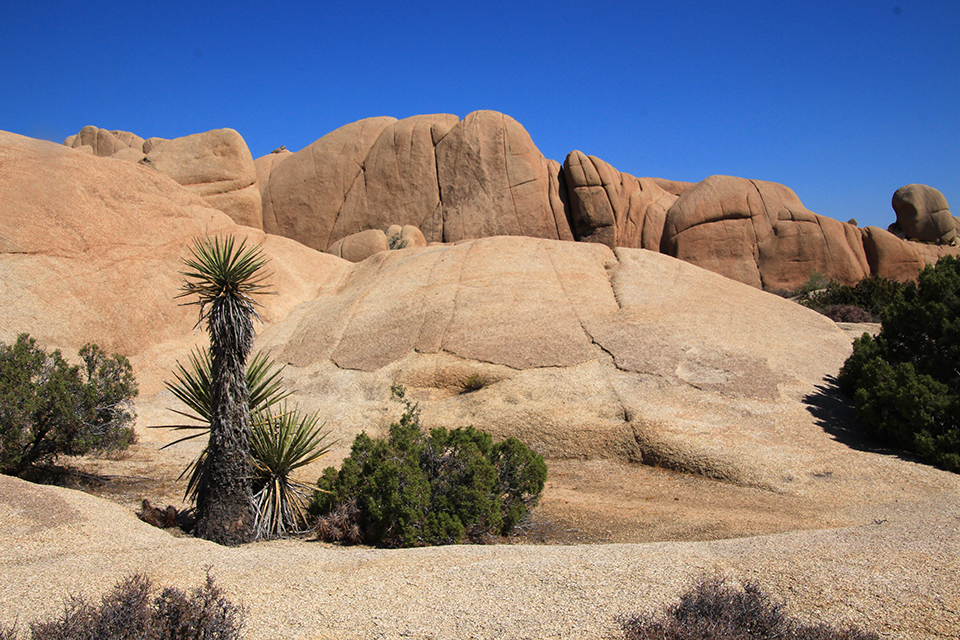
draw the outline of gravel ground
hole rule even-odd
[[[158,584],[197,587],[208,567],[229,596],[247,606],[249,639],[376,638],[616,638],[618,615],[659,610],[673,601],[699,575],[718,572],[733,578],[755,578],[806,620],[856,624],[890,638],[960,638],[960,497],[947,473],[946,490],[918,499],[913,494],[871,506],[854,526],[712,541],[629,544],[457,546],[400,550],[378,550],[293,540],[259,542],[240,548],[226,548],[188,537],[178,537],[140,522],[127,507],[70,489],[36,485],[0,476],[0,622],[8,624],[56,615],[70,593],[96,597],[132,571],[147,572]]]

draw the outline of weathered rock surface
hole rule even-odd
[[[371,229],[385,229],[392,224],[418,227],[428,242],[448,242],[495,235],[523,235],[572,240],[559,188],[559,165],[544,158],[520,124],[501,113],[483,111],[470,114],[461,122],[457,116],[445,114],[417,116],[398,121],[392,118],[371,118],[340,128],[293,155],[273,170],[263,197],[266,230],[290,237],[324,251],[344,237]]]
[[[293,154],[284,147],[254,160],[254,164],[257,176],[257,184],[262,193],[265,189],[270,175],[273,169],[281,162]]]
[[[68,490],[0,478],[0,562],[7,580],[0,623],[58,614],[61,597],[80,592],[96,599],[107,585],[147,566],[162,584],[195,587],[206,563],[214,564],[218,581],[251,605],[251,637],[360,636],[376,627],[388,635],[508,637],[607,637],[616,632],[615,615],[649,606],[650,594],[636,595],[636,584],[669,584],[656,603],[666,604],[701,571],[735,569],[797,597],[802,608],[831,620],[873,624],[892,637],[943,638],[955,635],[957,477],[862,445],[848,421],[849,408],[828,382],[850,350],[849,338],[827,319],[790,302],[661,254],[644,250],[514,236],[384,251],[356,265],[238,224],[159,171],[0,132],[0,340],[8,341],[24,330],[69,354],[89,340],[131,356],[142,391],[138,429],[146,442],[171,441],[165,432],[142,427],[168,423],[171,399],[159,382],[204,334],[194,328],[196,309],[176,305],[181,257],[196,236],[231,233],[265,245],[278,295],[263,297],[265,327],[257,342],[288,364],[284,382],[305,409],[315,409],[340,441],[331,461],[343,456],[357,431],[380,434],[401,409],[388,399],[390,383],[401,382],[421,407],[426,427],[474,425],[500,436],[517,435],[547,455],[653,463],[746,486],[753,494],[830,507],[844,527],[708,543],[582,546],[468,546],[386,552],[304,547],[300,541],[278,540],[225,550],[205,541],[170,536],[139,521],[129,510]],[[313,602],[320,593],[324,607],[305,607],[281,586],[294,572]],[[434,608],[431,603],[464,593],[463,606]],[[883,246],[892,236],[869,228],[861,232]],[[468,393],[466,380],[479,374],[486,385]],[[479,599],[474,587],[497,576]],[[622,490],[647,495],[635,485]]]
[[[499,436],[518,435],[549,455],[653,462],[750,485],[785,489],[784,469],[801,478],[812,454],[811,444],[823,436],[800,400],[839,367],[851,347],[842,332],[820,315],[659,253],[515,236],[381,252],[355,265],[240,226],[162,173],[135,164],[119,163],[6,133],[0,139],[4,200],[0,214],[4,276],[0,291],[0,339],[8,341],[26,330],[46,345],[75,350],[88,340],[131,356],[149,399],[172,367],[203,335],[193,331],[197,310],[176,305],[181,259],[194,236],[232,232],[265,244],[279,296],[264,296],[266,327],[257,342],[288,364],[287,380],[302,402],[319,410],[346,446],[357,431],[383,429],[399,410],[388,394],[392,382],[402,382],[422,403],[429,426],[474,424]],[[478,392],[463,393],[465,380],[475,373],[490,383]]]
[[[44,347],[74,352],[86,342],[96,342],[106,350],[131,356],[145,394],[156,392],[159,379],[203,334],[195,330],[197,308],[180,306],[175,298],[181,283],[181,257],[185,257],[194,238],[231,233],[262,244],[271,262],[273,287],[284,295],[263,297],[260,313],[266,322],[273,322],[304,300],[312,298],[347,263],[308,249],[292,241],[242,227],[167,176],[145,167],[76,153],[61,146],[0,131],[0,191],[6,195],[0,203],[0,340],[10,343],[21,331],[32,334]]]
[[[225,213],[238,224],[259,229],[263,228],[261,195],[257,183],[257,173],[252,156],[245,142],[238,132],[231,129],[220,129],[154,143],[143,162],[149,166],[169,176],[189,190],[204,198],[209,204]]]
[[[339,238],[332,237],[332,231],[347,195],[359,177],[362,182],[362,168],[368,152],[384,129],[394,122],[396,118],[381,117],[362,120],[337,129],[287,158],[271,172],[270,179],[263,192],[263,227],[266,232],[291,238],[311,248],[324,251]],[[365,229],[353,229],[342,236]]]
[[[383,252],[351,268],[334,293],[322,295],[264,331],[258,343],[288,365],[287,374],[303,403],[315,409],[348,440],[356,431],[383,429],[398,412],[387,391],[393,382],[401,382],[421,402],[428,427],[472,424],[502,437],[517,435],[549,456],[604,457],[656,463],[745,484],[786,490],[784,472],[799,478],[812,453],[805,448],[822,434],[800,399],[816,390],[826,372],[836,372],[851,349],[849,340],[830,320],[791,303],[654,252],[520,237],[495,237],[439,246]],[[465,381],[474,374],[489,383],[479,391],[464,394]]]
[[[711,176],[682,194],[668,212],[663,244],[664,251],[671,255],[752,286],[774,290],[796,288],[816,272],[847,284],[853,284],[870,272],[858,228],[809,212],[789,188],[775,183],[724,176]]]
[[[610,247],[641,248],[663,252],[753,286],[776,290],[797,290],[815,273],[850,285],[869,273],[889,273],[901,278],[916,277],[912,261],[942,254],[938,251],[901,247],[887,238],[863,233],[855,224],[838,222],[807,210],[791,189],[775,183],[716,175],[698,183],[635,177],[577,150],[567,155],[563,167],[543,157],[521,125],[507,115],[491,111],[477,111],[462,119],[444,113],[403,119],[373,118],[342,127],[284,161],[267,156],[260,160],[265,230],[292,238],[317,249],[342,252],[342,239],[371,230],[385,231],[392,224],[419,228],[427,244],[504,235],[596,242]],[[942,199],[913,187],[917,195],[906,197],[925,211],[919,222],[905,223],[911,231],[949,244],[955,223]],[[368,256],[372,248],[351,255]]]
[[[363,261],[373,255],[390,249],[388,237],[384,231],[377,229],[368,229],[348,236],[337,241],[326,250],[331,254],[354,263]]]
[[[437,143],[436,154],[438,178],[442,195],[442,230],[424,230],[427,241],[441,240],[447,242],[501,235],[514,235],[565,240],[573,240],[559,194],[553,189],[557,166],[548,162],[539,151],[524,128],[509,116],[494,111],[478,111],[470,114]]]
[[[232,129],[220,129],[169,140],[153,136],[146,140],[130,132],[110,131],[87,125],[77,134],[66,139],[64,145],[100,156],[146,164],[167,175],[231,217],[236,223],[262,229],[262,202],[257,180],[258,170],[242,136]],[[265,165],[267,176],[271,167]]]
[[[76,149],[86,150],[99,157],[109,157],[122,152],[123,158],[138,161],[143,157],[143,148],[144,140],[135,134],[123,131],[110,131],[89,125],[82,128],[79,133],[69,137],[64,141],[64,145]]]
[[[642,248],[659,252],[667,212],[680,196],[665,188],[654,178],[639,178],[620,172],[598,158],[574,151],[567,156],[564,165],[564,176],[568,197],[571,225],[577,240],[603,243],[611,247]],[[682,194],[690,185],[661,181]]]
[[[892,205],[897,216],[896,225],[907,239],[943,244],[955,244],[960,220],[951,215],[946,199],[940,191],[929,186],[920,184],[910,184],[900,188],[893,194]]]

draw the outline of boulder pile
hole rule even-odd
[[[367,118],[339,128],[294,154],[282,147],[254,161],[239,134],[226,128],[167,141],[88,126],[64,144],[96,155],[143,163],[169,176],[242,225],[254,227],[356,263],[391,248],[501,236],[517,236],[598,243],[613,248],[640,248],[664,253],[757,288],[773,291],[795,291],[816,274],[850,285],[871,274],[902,280],[914,279],[922,267],[956,250],[958,224],[940,191],[924,185],[906,185],[892,198],[897,220],[888,230],[842,222],[808,211],[790,188],[776,183],[728,176],[711,176],[696,184],[627,174],[596,157],[572,150],[562,164],[544,157],[520,123],[500,112],[476,111],[463,118],[448,114],[421,115],[400,120],[390,117]],[[404,239],[391,242],[393,226],[403,229]]]

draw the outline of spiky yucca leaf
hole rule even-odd
[[[169,409],[179,415],[201,423],[196,425],[165,425],[157,428],[172,428],[176,430],[191,430],[196,432],[167,444],[160,448],[169,447],[184,441],[204,435],[208,431],[212,414],[211,396],[212,382],[212,363],[209,349],[200,348],[190,352],[188,367],[178,361],[174,374],[175,380],[164,382],[167,389],[187,407],[188,411]],[[249,397],[250,409],[252,413],[271,407],[288,397],[290,393],[281,388],[281,374],[284,368],[263,352],[257,352],[250,361],[245,374]]]
[[[307,506],[313,487],[291,478],[292,472],[315,461],[330,451],[333,443],[327,442],[330,432],[324,432],[316,413],[302,414],[296,409],[290,410],[284,402],[276,413],[269,407],[254,414],[251,443],[251,462],[254,468],[253,488],[259,534],[271,536],[302,532],[307,528]]]
[[[197,349],[190,353],[188,367],[177,361],[177,369],[174,373],[176,380],[165,382],[165,386],[188,407],[189,411],[170,410],[180,415],[202,423],[195,425],[172,425],[173,430],[186,430],[195,432],[164,445],[161,450],[190,439],[206,435],[209,430],[212,413],[211,397],[212,381],[212,363],[209,349]],[[245,374],[249,395],[253,429],[257,428],[255,419],[257,414],[266,410],[287,398],[291,393],[281,388],[283,366],[278,364],[263,352],[258,352],[251,360]],[[210,479],[206,462],[207,450],[205,446],[198,456],[183,470],[178,479],[188,478],[185,497],[195,504],[199,489]],[[172,428],[165,426],[156,428]]]
[[[235,313],[256,313],[254,307],[257,303],[251,295],[255,293],[268,293],[263,282],[270,274],[262,271],[267,262],[260,246],[246,248],[244,239],[235,250],[235,237],[196,240],[191,250],[192,257],[183,260],[189,270],[181,272],[185,279],[178,298],[197,295],[197,299],[184,304],[201,306],[198,325],[210,317],[211,306],[227,304],[229,316]]]

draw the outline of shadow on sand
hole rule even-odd
[[[804,397],[803,402],[821,428],[839,442],[853,449],[873,453],[896,456],[905,460],[918,461],[916,457],[901,450],[889,448],[878,441],[868,432],[866,426],[858,419],[852,400],[839,389],[837,378],[833,376],[826,376],[820,385],[816,385],[816,391]]]

